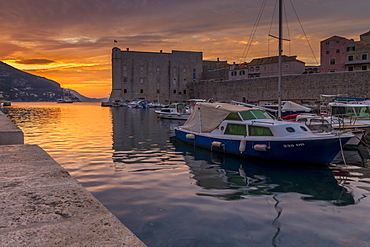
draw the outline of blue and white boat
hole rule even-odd
[[[252,108],[224,103],[199,103],[195,108],[186,122],[181,126],[175,128],[175,139],[195,146],[205,148],[214,151],[250,157],[274,160],[329,164],[353,135],[339,133],[335,134],[323,133],[314,133],[305,125],[298,122],[283,121],[272,118],[267,112],[256,108]]]

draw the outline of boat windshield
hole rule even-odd
[[[333,106],[332,109],[332,115],[337,116],[352,117],[369,118],[370,116],[370,111],[369,106],[353,107],[335,106]]]
[[[265,111],[259,110],[250,110],[248,111],[243,111],[239,112],[240,116],[244,119],[243,120],[262,119],[269,119],[273,118]]]

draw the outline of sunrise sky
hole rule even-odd
[[[111,50],[114,45],[122,49],[130,48],[131,51],[168,52],[173,50],[202,51],[204,60],[226,60],[230,63],[248,62],[253,58],[278,55],[276,41],[272,38],[268,38],[268,34],[277,35],[277,13],[274,14],[276,0],[109,0],[0,0],[0,61],[30,73],[57,81],[62,87],[73,89],[86,96],[100,98],[109,96],[111,89]],[[359,35],[370,30],[370,0],[284,0],[286,14],[284,18],[288,28],[284,28],[284,37],[292,41],[284,43],[284,55],[297,55],[299,60],[306,62],[306,65],[316,65],[320,62],[319,49],[319,42],[334,35],[359,40]],[[252,32],[259,15],[261,19],[252,40]],[[244,55],[249,41],[251,45],[246,58]],[[260,8],[265,3],[264,13],[260,14]],[[304,34],[309,40],[313,53],[312,53]]]

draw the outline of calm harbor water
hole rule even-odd
[[[235,157],[197,149],[183,144],[169,142],[169,137],[174,134],[173,128],[184,121],[157,119],[153,109],[106,108],[97,103],[78,103],[68,104],[46,103],[12,103],[13,107],[5,107],[1,110],[25,132],[25,143],[39,145],[45,150],[142,240],[148,246],[331,246],[370,246],[370,193],[369,150],[363,146],[359,151],[345,151],[345,165],[340,155],[336,160],[338,167],[349,170],[349,175],[325,167],[299,166],[243,160]]]

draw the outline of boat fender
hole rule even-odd
[[[212,145],[216,147],[220,147],[224,146],[221,142],[215,141],[214,142],[213,140]]]
[[[267,151],[269,149],[267,145],[265,144],[257,144],[253,146],[253,149],[256,151]]]
[[[186,134],[186,136],[184,136],[188,139],[193,140],[195,139],[195,135],[193,134]]]
[[[240,153],[244,152],[245,150],[246,144],[246,140],[241,140],[240,142],[239,149]]]

